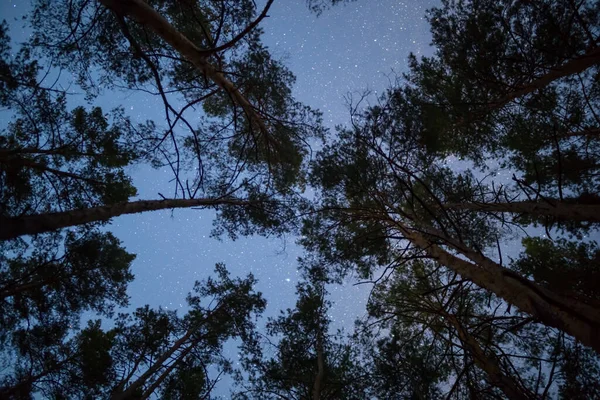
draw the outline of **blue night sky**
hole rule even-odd
[[[436,5],[437,1],[362,0],[335,7],[318,17],[310,13],[304,0],[276,0],[269,12],[269,17],[261,25],[265,32],[263,38],[274,56],[283,60],[297,77],[295,95],[297,99],[323,112],[326,126],[332,130],[336,125],[348,123],[349,115],[344,98],[349,92],[357,93],[367,89],[377,93],[385,89],[394,75],[405,71],[408,53],[431,54],[428,24],[424,18],[426,9]],[[132,268],[136,278],[129,288],[132,307],[148,304],[173,309],[185,306],[185,297],[195,281],[211,274],[216,262],[224,262],[232,275],[244,275],[251,271],[259,280],[259,288],[270,303],[266,315],[275,315],[279,309],[293,306],[295,285],[299,278],[296,259],[302,251],[295,243],[296,237],[276,238],[249,237],[232,241],[227,238],[219,240],[210,237],[214,212],[205,210],[187,210],[183,209],[124,216],[114,219],[108,229],[123,241],[128,251],[138,254]],[[94,102],[106,109],[122,104],[132,118],[141,121],[151,118],[160,126],[163,111],[158,99],[144,93],[107,92]],[[332,318],[337,326],[351,328],[355,318],[362,314],[370,285],[353,286],[351,282],[343,287],[330,287],[333,303]],[[171,193],[170,171],[137,166],[131,172],[141,200],[158,198],[157,193]],[[11,34],[16,43],[25,39],[27,32],[18,18],[26,12],[30,3],[24,0],[2,0],[1,16],[11,24]],[[74,95],[71,100],[75,106],[84,101],[83,95]],[[260,9],[264,2],[257,2]]]
[[[344,98],[349,92],[359,92],[368,89],[378,94],[387,87],[394,74],[405,72],[409,52],[431,54],[428,24],[424,18],[425,10],[439,3],[432,0],[361,0],[326,11],[318,17],[310,13],[304,0],[276,0],[262,26],[265,32],[263,38],[274,56],[283,60],[297,77],[295,95],[297,99],[323,112],[325,124],[332,132],[336,125],[348,123],[349,115]],[[132,268],[136,278],[129,288],[132,308],[147,304],[175,309],[185,306],[185,297],[195,280],[203,279],[212,273],[215,263],[224,262],[231,274],[243,276],[251,272],[259,279],[259,286],[269,303],[266,315],[275,315],[281,309],[293,306],[295,299],[295,285],[300,277],[297,268],[297,258],[302,251],[295,243],[296,237],[276,238],[249,237],[233,241],[226,238],[219,240],[210,237],[214,213],[206,210],[176,210],[155,212],[116,218],[107,228],[123,241],[128,251],[138,254]],[[354,320],[364,314],[364,307],[371,285],[355,285],[350,281],[342,287],[331,287],[333,327],[352,330]],[[108,109],[121,104],[133,119],[141,121],[152,118],[160,126],[163,109],[158,99],[143,93],[107,92],[93,103]],[[135,167],[131,172],[141,199],[156,199],[159,191],[168,197],[172,192],[169,170],[153,170],[148,167]],[[11,34],[16,43],[25,39],[27,32],[16,18],[26,12],[29,5],[26,0],[1,0],[1,17],[11,23]],[[84,95],[74,95],[71,106],[84,103]],[[64,84],[68,84],[69,76],[63,76]],[[257,1],[260,10],[265,1]]]

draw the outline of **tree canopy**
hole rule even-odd
[[[245,349],[243,361],[244,373],[238,376],[239,385],[243,388],[233,396],[239,399],[278,399],[282,398],[305,399],[362,399],[368,396],[370,372],[360,366],[360,356],[353,344],[346,341],[341,331],[336,334],[330,332],[330,321],[328,315],[331,304],[326,298],[325,280],[317,274],[310,274],[295,288],[298,298],[295,308],[282,311],[279,317],[269,319],[265,333],[274,340],[262,340]],[[274,352],[274,357],[268,356]]]
[[[427,12],[435,52],[426,58],[410,55],[407,69],[375,102],[349,104],[349,121],[330,132],[323,124],[321,112],[293,98],[294,73],[262,43],[262,24],[274,1],[259,9],[254,1],[136,0],[32,0],[28,40],[15,49],[6,22],[0,25],[0,104],[9,116],[0,131],[0,395],[8,399],[59,399],[209,399],[224,375],[234,380],[232,399],[600,399],[600,251],[597,243],[600,208],[600,2],[588,0],[445,0]],[[138,303],[129,309],[127,286],[134,278],[135,257],[106,225],[121,215],[188,207],[216,210],[215,235],[295,235],[304,252],[298,263],[303,279],[296,287],[297,304],[262,324],[257,320],[267,305],[253,275],[232,278],[223,264],[218,264],[213,275],[195,283],[182,313]],[[352,329],[333,331],[329,285],[347,283],[351,274],[373,285],[365,316]],[[99,98],[117,90],[160,98],[162,115],[140,122],[119,105],[109,111],[98,106]],[[138,166],[170,169],[173,184],[154,198],[140,200],[130,170]],[[47,78],[62,71],[70,73],[86,100],[75,101],[71,92]],[[308,1],[306,5],[313,13],[336,12],[332,6],[346,1]],[[238,350],[235,363],[224,351],[229,344]]]

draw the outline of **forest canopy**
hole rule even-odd
[[[431,56],[408,55],[407,67],[378,98],[350,100],[347,122],[329,130],[325,113],[295,98],[295,73],[264,43],[262,27],[275,1],[117,0],[34,0],[23,23],[32,32],[22,44],[13,42],[8,22],[0,24],[0,105],[7,115],[0,130],[0,397],[8,399],[212,399],[228,394],[235,399],[600,399],[600,249],[597,243],[600,214],[600,2],[589,0],[444,0],[425,15],[432,32]],[[212,210],[214,236],[235,239],[243,236],[290,237],[302,247],[295,305],[261,321],[270,293],[260,293],[253,273],[233,277],[222,262],[190,287],[183,312],[131,303],[126,289],[134,279],[135,256],[111,230],[110,222],[124,215],[185,208]],[[330,286],[350,284],[353,276],[372,286],[363,317],[340,332],[332,327]],[[148,121],[129,114],[127,104],[111,109],[101,107],[103,97],[117,90],[158,98],[161,112]],[[141,167],[168,170],[173,179],[153,198],[140,198],[131,171]],[[352,0],[308,0],[304,6],[317,15],[340,12],[338,5]],[[86,100],[46,77],[65,71]],[[234,345],[234,358],[225,348]]]

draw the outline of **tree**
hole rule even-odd
[[[274,60],[260,42],[260,29],[256,27],[265,16],[272,0],[254,21],[255,5],[248,1],[233,7],[217,2],[197,4],[183,2],[154,9],[144,2],[86,2],[65,0],[61,3],[36,1],[30,18],[34,31],[33,38],[12,62],[9,55],[8,36],[2,30],[3,52],[9,61],[3,63],[4,103],[23,116],[10,125],[0,144],[0,173],[4,183],[1,241],[82,224],[103,223],[115,216],[157,209],[200,206],[216,208],[219,213],[218,233],[281,233],[290,228],[295,211],[287,204],[303,202],[295,189],[303,186],[303,158],[306,153],[306,138],[322,136],[319,113],[295,101],[290,94],[294,76],[280,63]],[[31,59],[33,54],[51,57],[53,68],[68,68],[78,77],[78,81],[91,97],[103,88],[114,88],[118,79],[130,90],[156,91],[164,102],[167,128],[161,133],[152,121],[134,127],[121,109],[114,112],[115,127],[111,127],[99,107],[89,112],[79,106],[70,114],[65,110],[66,93],[42,86],[36,79],[41,67]],[[173,169],[176,184],[174,198],[130,203],[126,200],[136,192],[122,168],[142,157],[157,166],[165,163]],[[204,108],[200,127],[193,128],[186,116],[199,103]],[[171,92],[189,103],[178,111],[172,106]],[[196,175],[191,181],[181,176],[182,170],[193,169]],[[93,80],[87,71],[98,67],[99,80]],[[32,109],[22,96],[30,96],[36,100]],[[176,125],[188,127],[189,135],[181,135]],[[61,126],[73,126],[72,131],[54,132]]]
[[[420,60],[411,56],[410,71],[373,106],[352,115],[352,123],[321,151],[312,166],[310,182],[319,192],[312,210],[300,196],[306,182],[308,141],[324,135],[319,113],[295,101],[290,93],[295,77],[261,44],[259,23],[267,16],[272,0],[260,12],[252,1],[37,0],[29,19],[34,31],[31,41],[12,57],[5,28],[0,29],[0,100],[15,116],[0,137],[0,241],[5,239],[0,294],[7,329],[3,333],[5,372],[0,382],[0,396],[11,398],[49,397],[88,398],[208,398],[214,383],[207,366],[229,374],[233,368],[221,353],[223,342],[231,338],[243,341],[242,398],[367,398],[495,398],[528,399],[551,395],[580,398],[597,396],[600,313],[595,281],[598,252],[594,243],[583,241],[584,234],[597,227],[599,146],[599,4],[591,1],[446,0],[429,14],[436,54]],[[268,322],[267,331],[280,342],[269,347],[259,341],[251,316],[265,308],[260,294],[253,292],[254,279],[232,280],[220,265],[217,278],[198,285],[188,299],[190,310],[186,315],[143,307],[118,317],[108,330],[97,320],[78,330],[81,311],[92,310],[110,318],[113,306],[126,304],[125,287],[132,257],[111,234],[97,232],[95,226],[121,214],[193,206],[212,207],[219,211],[216,233],[282,233],[293,226],[298,209],[306,213],[302,239],[315,273],[297,287],[297,307]],[[93,106],[67,110],[65,92],[41,85],[37,56],[71,72],[90,98],[116,87],[149,92],[163,101],[165,125],[132,124],[121,109],[108,114]],[[371,280],[381,267],[392,279],[376,288],[369,306],[371,317],[351,342],[329,333],[325,284],[353,270]],[[172,168],[175,193],[160,200],[128,201],[136,192],[124,170],[129,164],[143,160]],[[549,238],[525,238],[523,254],[505,265],[504,242],[541,223]],[[474,168],[491,175],[454,171],[446,165],[446,157],[468,158]],[[495,182],[489,161],[514,174],[511,184]],[[342,1],[307,1],[315,13]],[[206,305],[206,296],[214,297],[217,305]]]
[[[274,225],[271,221],[283,208],[266,198],[258,198],[250,193],[250,200],[238,200],[229,198],[199,199],[169,199],[126,202],[136,191],[123,170],[127,165],[144,155],[143,146],[144,141],[152,142],[153,123],[148,122],[135,128],[119,109],[113,112],[114,126],[110,127],[100,107],[88,112],[81,106],[69,113],[66,109],[66,94],[41,87],[36,75],[40,68],[36,62],[29,60],[29,50],[24,47],[15,59],[11,60],[5,25],[1,25],[1,49],[5,56],[3,81],[1,97],[4,105],[15,112],[15,117],[0,137],[0,205],[1,213],[0,240],[14,239],[19,236],[37,234],[79,225],[103,223],[116,216],[153,210],[185,207],[244,206],[250,209],[242,214],[247,218],[246,224],[260,221],[265,225]],[[230,212],[232,223],[237,221],[235,213]]]
[[[126,3],[65,1],[60,4],[36,1],[30,18],[35,34],[12,62],[5,27],[2,32],[2,46],[7,62],[3,62],[3,102],[21,116],[11,124],[0,145],[0,164],[4,188],[2,240],[87,223],[101,223],[121,214],[174,207],[209,206],[219,210],[219,233],[284,232],[295,212],[285,204],[300,201],[294,188],[302,184],[303,157],[306,152],[305,138],[322,134],[319,114],[293,100],[290,87],[295,78],[282,64],[272,59],[260,42],[260,30],[256,27],[267,14],[271,1],[254,21],[255,6],[250,1],[231,8],[222,4],[181,4],[153,9],[144,2],[131,1]],[[154,84],[165,105],[167,128],[163,133],[151,122],[134,126],[119,109],[113,113],[114,128],[98,107],[89,112],[79,106],[70,114],[65,110],[66,93],[42,86],[37,77],[41,67],[32,58],[32,53],[52,57],[52,68],[69,68],[90,96],[105,87],[112,88],[119,78],[131,90],[151,90]],[[141,157],[158,165],[165,162],[173,169],[176,184],[174,198],[167,201],[125,202],[136,192],[122,168]],[[204,115],[200,128],[193,128],[185,115],[197,104],[203,104]],[[171,105],[171,93],[179,94],[189,103],[178,111]],[[179,176],[183,164],[197,172],[192,182]],[[96,65],[101,79],[94,81],[87,72]],[[190,135],[181,135],[176,127],[179,123],[187,126]],[[57,127],[73,125],[73,130],[57,131]],[[35,103],[24,101],[24,96],[34,97]],[[209,49],[196,48],[191,39]],[[176,89],[165,94],[167,84]],[[222,46],[214,40],[227,40]],[[158,33],[148,35],[147,28]],[[194,18],[205,21],[197,25]]]
[[[369,355],[374,369],[375,385],[381,397],[390,392],[397,393],[397,398],[496,398],[527,399],[546,398],[555,394],[570,370],[566,365],[570,359],[570,346],[577,344],[550,329],[537,325],[535,320],[519,313],[513,313],[504,308],[501,300],[487,294],[442,266],[416,259],[410,263],[395,268],[383,283],[377,285],[368,305],[369,319],[361,324],[362,335],[369,341],[365,354]],[[570,378],[575,382],[590,379],[598,371],[574,369]],[[581,387],[572,393],[584,393]]]
[[[554,148],[554,139],[578,132],[587,132],[597,125],[593,115],[596,104],[593,75],[600,61],[600,54],[597,50],[597,3],[588,1],[574,2],[569,0],[532,2],[503,1],[499,2],[447,0],[441,6],[430,11],[428,17],[437,51],[436,56],[418,61],[413,57],[409,80],[416,90],[417,101],[422,102],[423,113],[446,119],[448,129],[432,127],[427,132],[427,137],[439,145],[466,155],[481,157],[482,153],[518,141],[522,152],[525,147],[535,151],[547,146]]]
[[[0,379],[0,393],[7,398],[28,398],[29,394],[38,384],[51,378],[70,366],[75,356],[70,339],[78,328],[84,311],[91,312],[107,318],[112,316],[115,308],[128,305],[127,284],[134,279],[130,267],[135,256],[127,252],[113,234],[93,231],[72,231],[62,235],[58,233],[38,236],[29,246],[13,242],[3,243],[0,264],[2,275],[0,282],[0,341],[2,349],[1,356],[5,368]]]
[[[0,263],[2,274],[0,293],[2,316],[2,337],[15,328],[25,323],[29,325],[57,319],[66,325],[77,325],[81,311],[92,310],[106,315],[110,314],[115,305],[122,306],[127,305],[126,285],[134,279],[129,267],[136,256],[129,253],[121,246],[121,242],[111,234],[93,231],[83,234],[69,231],[64,237],[57,235],[40,239],[40,243],[31,249],[31,254],[26,247],[13,257],[3,256]],[[64,239],[63,249],[56,243]]]
[[[237,191],[241,193],[286,194],[290,188],[302,183],[301,169],[308,139],[322,135],[319,114],[292,99],[291,88],[295,78],[281,63],[273,59],[260,40],[261,29],[256,27],[266,15],[272,0],[257,17],[254,2],[248,0],[229,5],[219,1],[199,2],[148,2],[130,0],[126,2],[65,0],[59,3],[39,0],[30,20],[35,30],[34,44],[44,54],[55,58],[79,78],[79,82],[90,88],[113,87],[117,82],[132,90],[140,89],[154,93],[163,100],[167,126],[161,138],[166,163],[173,169],[176,179],[176,195],[188,197],[219,197]],[[203,113],[197,128],[190,122],[189,110],[201,104]],[[188,181],[179,174],[185,164],[196,167],[195,175]],[[91,67],[98,68],[100,79],[93,81],[86,71]],[[179,109],[175,108],[173,96],[187,103]],[[176,129],[177,124],[186,125],[187,135]]]
[[[470,159],[483,168],[490,163],[498,163],[522,175],[518,179],[523,195],[534,199],[555,198],[561,201],[597,192],[598,104],[596,75],[600,64],[598,28],[598,3],[587,1],[576,2],[569,0],[533,2],[507,1],[499,2],[448,0],[441,7],[430,10],[428,17],[437,51],[435,56],[419,60],[412,56],[410,73],[406,75],[407,87],[396,90],[408,92],[416,111],[425,122],[420,132],[414,132],[429,151],[442,155],[452,154]]]
[[[253,317],[263,311],[265,303],[260,294],[253,290],[254,278],[250,275],[245,279],[231,279],[223,265],[216,265],[217,280],[210,278],[203,282],[197,282],[187,300],[190,310],[181,318],[174,312],[161,309],[154,310],[147,306],[139,308],[131,315],[121,314],[116,318],[114,328],[104,331],[99,321],[88,321],[87,326],[72,339],[62,338],[64,342],[56,349],[62,353],[61,361],[48,365],[40,362],[41,368],[33,364],[39,356],[32,350],[31,356],[19,356],[15,376],[0,391],[5,396],[23,395],[36,392],[63,398],[108,398],[112,399],[147,398],[158,393],[165,398],[199,398],[209,395],[218,377],[213,380],[208,373],[210,365],[220,369],[219,376],[231,370],[229,363],[221,354],[223,343],[232,337],[250,341],[254,334]],[[27,376],[20,371],[28,371]]]
[[[177,199],[145,200],[129,202],[121,202],[108,205],[61,212],[28,215],[2,219],[3,224],[0,230],[0,240],[7,240],[16,238],[23,235],[29,235],[55,231],[63,228],[92,223],[100,223],[108,221],[112,218],[121,215],[168,209],[198,207],[234,206],[260,209],[259,213],[261,220],[249,212],[250,222],[256,221],[265,224],[269,224],[269,218],[275,218],[279,210],[286,210],[279,206],[278,202],[243,200],[232,198],[217,198],[215,199]]]
[[[525,249],[518,258],[512,261],[512,269],[520,272],[525,276],[531,277],[535,281],[557,292],[573,298],[582,298],[591,304],[600,304],[600,294],[594,284],[598,279],[599,272],[597,268],[600,252],[595,242],[588,243],[558,239],[554,241],[548,239],[534,238],[523,238],[523,244]]]
[[[96,320],[79,332],[81,312],[90,310],[110,319],[114,305],[127,305],[126,285],[132,278],[129,268],[134,256],[126,252],[114,235],[96,232],[95,227],[119,215],[161,209],[185,207],[212,207],[221,212],[217,233],[285,232],[297,210],[289,204],[298,200],[297,190],[303,188],[307,138],[321,137],[320,114],[294,100],[290,91],[295,77],[261,45],[259,23],[267,14],[271,0],[258,16],[254,2],[225,3],[220,2],[92,2],[76,0],[60,2],[36,1],[29,19],[35,34],[13,57],[4,24],[0,32],[0,100],[13,118],[0,137],[0,239],[7,252],[0,267],[7,273],[0,284],[3,316],[3,361],[10,363],[1,379],[1,397],[27,398],[36,393],[51,397],[148,397],[155,392],[166,398],[208,395],[214,384],[207,374],[206,365],[219,365],[224,374],[231,369],[220,353],[223,342],[231,338],[247,340],[254,334],[250,315],[265,308],[263,299],[252,291],[253,279],[231,280],[222,266],[218,268],[219,281],[207,280],[188,300],[191,311],[182,318],[173,313],[142,308],[131,316],[119,315],[112,330],[104,330]],[[112,89],[121,84],[131,90],[154,91],[164,101],[166,126],[162,131],[152,122],[134,125],[120,108],[107,115],[98,107],[67,109],[68,92],[54,86],[46,87],[40,64],[48,59],[52,70],[69,68],[91,101],[103,89]],[[173,199],[128,201],[136,192],[125,172],[130,163],[143,161],[172,168],[176,184]],[[199,127],[192,127],[189,116],[197,104],[203,107]],[[201,296],[212,296],[223,303],[213,309],[201,303]],[[179,109],[174,108],[172,92],[187,103]],[[189,130],[185,135],[177,126],[182,124]],[[191,170],[191,179],[182,175]]]
[[[561,399],[585,399],[594,398],[600,396],[600,386],[598,383],[598,375],[600,375],[596,354],[577,343],[563,343],[564,355],[561,359],[561,367],[559,377],[559,395]]]
[[[492,259],[486,252],[496,248],[505,228],[487,216],[465,210],[445,210],[442,204],[455,203],[451,197],[466,196],[462,201],[473,202],[485,188],[470,187],[469,179],[460,179],[421,148],[415,134],[424,124],[417,117],[402,113],[411,105],[410,100],[395,91],[379,105],[358,116],[354,128],[340,132],[339,139],[324,149],[316,163],[313,176],[315,185],[321,188],[321,219],[306,221],[304,242],[308,249],[322,254],[325,263],[335,264],[340,261],[369,275],[375,266],[389,264],[393,259],[399,246],[417,249],[422,256],[436,260],[479,286],[488,290],[549,326],[564,330],[598,351],[599,345],[594,332],[600,320],[596,307],[581,299],[570,298],[540,286]],[[409,245],[398,244],[405,240]]]
[[[526,214],[530,216],[541,216],[553,218],[555,220],[591,222],[595,223],[600,222],[598,215],[600,208],[597,204],[581,204],[573,203],[578,199],[565,199],[562,201],[555,199],[545,199],[541,201],[519,201],[496,203],[492,202],[482,203],[472,203],[444,204],[444,207],[465,210],[474,210],[488,212],[496,212],[518,214]]]
[[[124,201],[137,192],[124,171],[125,167],[142,156],[143,145],[138,144],[154,127],[150,123],[134,125],[119,108],[107,115],[98,106],[87,110],[81,106],[69,111],[66,106],[67,94],[57,89],[43,87],[38,78],[42,68],[32,57],[30,50],[24,46],[14,56],[11,52],[6,23],[0,26],[0,50],[2,55],[0,87],[0,104],[8,109],[13,118],[0,135],[0,219],[28,214],[54,212],[72,209],[90,207]]]
[[[593,135],[596,106],[596,46],[597,4],[566,2],[474,2],[449,0],[429,13],[437,55],[418,61],[413,57],[411,71],[374,106],[352,115],[352,127],[340,130],[338,139],[322,151],[313,169],[313,182],[321,191],[318,220],[306,222],[304,244],[319,255],[325,264],[357,269],[368,278],[378,266],[390,265],[412,251],[438,262],[547,325],[564,331],[600,352],[595,332],[600,325],[600,315],[589,297],[569,297],[502,264],[501,240],[507,235],[541,220],[549,231],[556,220],[579,238],[590,225],[577,224],[595,220],[576,199],[597,198],[595,147],[598,141]],[[473,174],[455,173],[444,165],[447,156],[468,157],[485,172],[487,160],[516,169],[511,188],[488,177],[475,179]],[[561,24],[566,17],[574,23]]]
[[[308,280],[297,285],[298,300],[294,309],[289,309],[278,318],[270,319],[267,325],[267,333],[271,338],[263,348],[257,343],[246,350],[243,360],[244,371],[238,377],[239,391],[235,394],[235,398],[244,399],[358,399],[365,398],[368,385],[369,373],[360,367],[358,356],[351,343],[344,341],[342,335],[329,333],[329,322],[328,312],[331,305],[326,298],[325,282],[319,279],[318,275],[312,274]],[[272,352],[276,353],[274,357],[266,355]]]

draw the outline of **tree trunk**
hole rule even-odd
[[[43,172],[47,172],[60,177],[70,178],[76,180],[84,181],[95,185],[102,186],[107,185],[103,182],[66,171],[59,170],[34,161],[29,159],[23,158],[17,156],[4,160],[0,159],[0,164],[4,164],[10,166],[17,166],[26,167],[37,170]]]
[[[508,399],[515,400],[526,400],[536,397],[529,394],[525,393],[518,383],[509,376],[504,374],[496,360],[492,357],[487,356],[474,337],[470,335],[455,315],[448,314],[442,310],[440,313],[456,330],[461,341],[468,351],[477,366],[487,374],[491,383],[501,389]]]
[[[116,393],[111,396],[111,400],[125,400],[130,398],[135,393],[137,389],[142,387],[150,377],[162,368],[164,363],[179,349],[185,344],[192,335],[195,330],[196,329],[190,328],[185,335],[175,342],[171,348],[161,355],[149,369],[145,372],[124,391]],[[181,354],[188,354],[185,351]]]
[[[144,400],[149,398],[154,392],[164,381],[177,365],[178,362],[184,359],[187,354],[189,354],[194,347],[196,343],[192,343],[179,355],[177,360],[171,363],[159,377],[151,384],[147,390],[143,393],[141,398]]]
[[[547,216],[556,218],[558,220],[600,222],[600,204],[575,204],[558,201],[543,201],[535,202],[526,201],[506,203],[461,203],[445,205],[444,207],[448,209],[466,210],[492,212],[521,213],[537,216]]]
[[[67,156],[88,157],[92,157],[97,158],[101,156],[100,154],[96,153],[90,153],[82,152],[71,149],[68,146],[58,147],[59,148],[43,149],[30,147],[20,148],[0,148],[0,162],[5,162],[17,157],[18,157],[22,154],[30,154],[53,155]]]
[[[143,387],[151,376],[163,368],[164,364],[183,346],[190,340],[189,346],[178,355],[171,365],[174,366],[176,362],[184,358],[198,343],[201,339],[197,338],[190,341],[192,336],[204,323],[213,318],[215,314],[222,312],[224,305],[220,303],[205,318],[188,329],[183,336],[179,339],[155,361],[153,365],[147,369],[144,373],[123,391],[120,389],[111,395],[111,400],[127,400],[134,394],[137,389]],[[123,388],[127,382],[121,382],[116,388]],[[162,373],[158,379],[162,381],[167,377]],[[149,396],[153,393],[145,391]],[[169,366],[166,370],[173,370]],[[151,388],[155,385],[150,385]]]
[[[450,253],[426,238],[420,233],[406,226],[400,222],[394,220],[394,225],[402,232],[403,236],[425,252],[432,258],[479,286],[490,291],[522,311],[531,315],[544,324],[561,330],[571,335],[586,345],[591,347],[600,354],[600,310],[575,300],[562,297],[524,278],[518,274],[496,263],[477,252],[466,248],[450,238],[442,237],[442,239],[476,264],[469,262]]]
[[[316,347],[317,357],[318,371],[315,380],[313,388],[313,400],[320,400],[321,396],[322,384],[325,372],[324,367],[324,359],[322,337],[322,333],[320,330],[317,334],[317,342]]]
[[[548,73],[509,93],[497,100],[487,106],[486,112],[492,111],[500,108],[512,101],[533,92],[546,86],[554,81],[564,77],[580,73],[591,67],[600,63],[600,46],[590,50],[579,57],[572,59],[561,66],[551,69]]]
[[[600,137],[600,128],[587,128],[580,131],[572,131],[564,134],[558,135],[558,139],[577,137],[582,137],[595,138]]]
[[[176,29],[161,15],[143,0],[98,0],[105,6],[120,15],[133,17],[138,22],[146,26],[168,43],[209,79],[228,93],[232,100],[242,108],[254,129],[261,132],[266,142],[271,141],[267,128],[261,116],[256,112],[255,108],[249,101],[225,75],[207,61],[207,57],[202,50]]]
[[[38,287],[47,285],[58,280],[57,278],[50,278],[44,280],[35,282],[31,282],[13,286],[9,285],[1,289],[0,290],[0,300],[7,297],[11,297],[30,290]]]
[[[30,235],[57,230],[62,228],[80,225],[93,222],[107,221],[114,217],[126,214],[131,214],[164,209],[217,206],[221,205],[248,206],[254,204],[253,202],[224,198],[216,199],[177,199],[155,200],[145,200],[130,202],[123,202],[110,205],[60,212],[29,215],[18,217],[6,218],[0,217],[0,240],[7,240],[16,238],[23,235]]]

